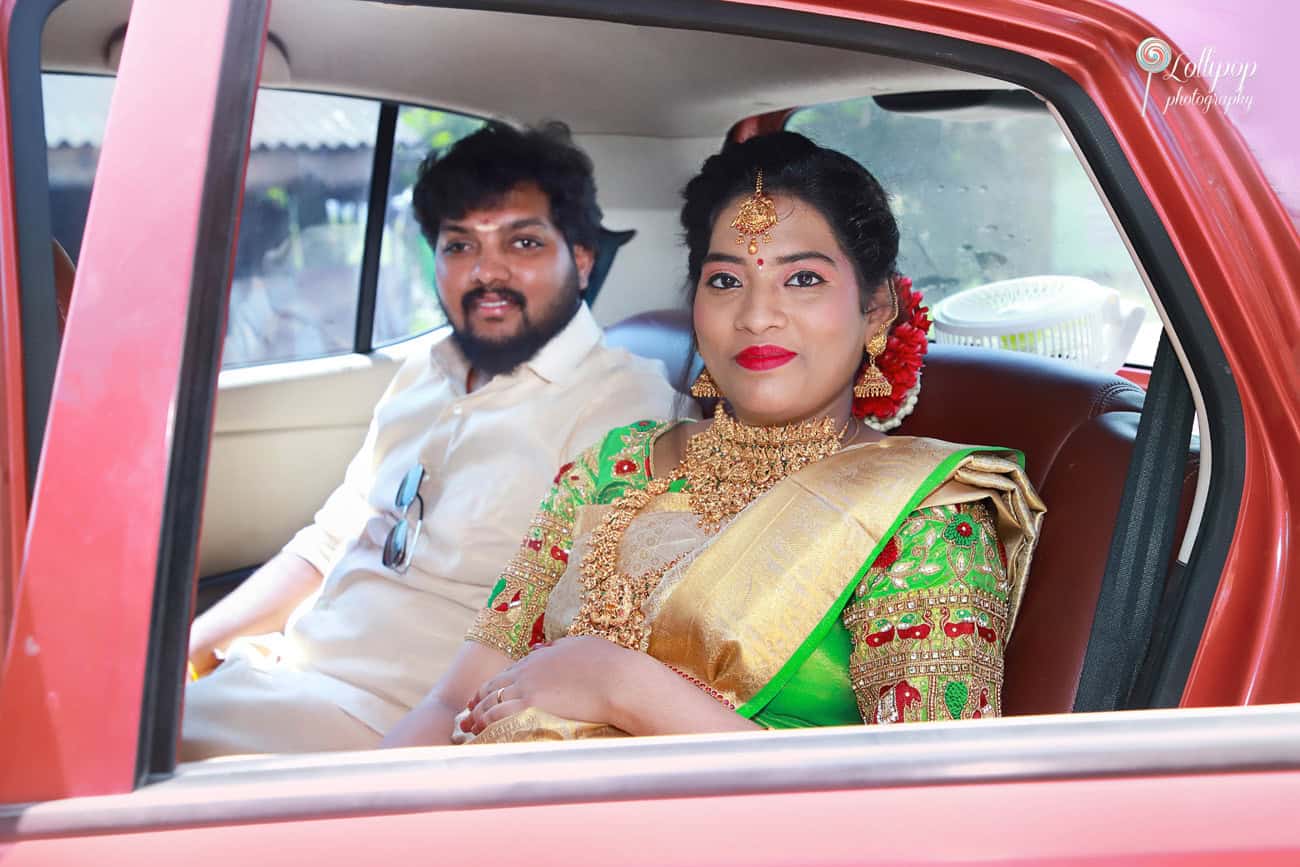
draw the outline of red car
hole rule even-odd
[[[0,433],[0,861],[24,863],[457,860],[474,863],[1191,863],[1294,864],[1300,857],[1300,568],[1291,542],[1300,496],[1300,192],[1285,53],[1297,13],[1142,0],[923,0],[786,2],[534,0],[453,4],[362,0],[3,0],[0,105]],[[987,349],[935,343],[920,407],[900,432],[1022,447],[1050,510],[1007,664],[1005,720],[739,735],[176,761],[189,624],[195,611],[276,550],[337,481],[393,368],[440,327],[423,249],[406,216],[411,162],[489,117],[567,120],[595,160],[607,224],[639,233],[614,258],[595,311],[614,341],[672,361],[684,335],[673,316],[684,258],[676,245],[676,189],[724,139],[788,125],[861,158],[893,192],[905,239],[900,262],[933,304],[974,286],[1043,273],[1091,279],[1146,315],[1122,372],[1017,353],[1028,331]]]

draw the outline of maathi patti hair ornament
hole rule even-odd
[[[741,203],[735,217],[729,226],[738,231],[737,244],[744,244],[747,235],[749,239],[748,250],[749,255],[756,255],[758,251],[758,243],[760,236],[765,243],[771,243],[770,229],[780,221],[773,200],[763,192],[763,173],[760,168],[756,173],[755,191]]]

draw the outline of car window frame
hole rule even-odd
[[[1056,105],[1097,173],[1102,190],[1124,225],[1180,338],[1208,407],[1215,447],[1205,527],[1188,568],[1210,576],[1211,599],[1236,525],[1236,507],[1242,490],[1245,457],[1240,400],[1220,346],[1182,260],[1099,108],[1085,90],[1061,70],[1026,53],[900,27],[850,19],[834,11],[808,12],[707,0],[701,2],[657,4],[652,8],[631,0],[533,0],[529,2],[462,3],[457,6],[617,21],[644,26],[689,27],[899,56],[994,76],[1030,87]],[[169,777],[175,772],[174,741],[179,725],[179,699],[170,718],[154,716],[160,704],[141,710],[141,728],[152,726],[155,739],[174,742],[170,762],[165,749],[154,751],[141,740],[137,783]],[[155,622],[147,666],[148,678],[173,677],[172,692],[179,692],[184,655],[183,641],[155,641],[154,633],[167,627]],[[171,497],[160,531],[176,545],[178,558],[188,543],[191,557],[197,552],[198,510],[172,504]],[[204,466],[211,440],[189,436],[175,440],[169,460],[172,466]],[[155,596],[179,595],[178,583],[190,594],[193,576],[159,568]],[[211,398],[205,406],[193,400],[181,408],[198,430],[198,417],[211,412]],[[51,9],[59,0],[25,0],[29,4],[46,3]],[[1016,723],[992,722],[996,730]],[[174,622],[183,613],[170,611]],[[39,56],[33,64],[39,76]]]
[[[812,12],[706,2],[685,6],[667,6],[646,10],[633,0],[532,0],[525,2],[476,2],[455,4],[467,8],[534,12],[650,26],[684,26],[906,57],[1009,81],[1037,93],[1053,108],[1085,164],[1150,285],[1184,361],[1194,372],[1194,382],[1210,412],[1210,435],[1215,439],[1203,528],[1184,573],[1189,591],[1170,649],[1178,664],[1165,666],[1153,702],[1156,707],[1177,705],[1193,656],[1208,613],[1236,523],[1235,505],[1244,479],[1244,436],[1239,398],[1216,335],[1210,325],[1190,277],[1170,237],[1096,102],[1080,85],[1058,68],[1025,53],[914,30]],[[434,0],[412,0],[412,5],[445,5]],[[783,113],[773,111],[770,123]]]

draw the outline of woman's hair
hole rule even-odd
[[[853,263],[860,288],[862,308],[866,312],[878,287],[895,272],[900,235],[885,192],[875,177],[857,162],[840,152],[818,146],[805,136],[790,132],[779,132],[725,145],[721,152],[706,159],[699,174],[686,184],[681,218],[688,250],[688,297],[692,305],[713,229],[722,209],[737,198],[754,192],[757,169],[762,169],[764,193],[781,193],[798,198],[817,209],[828,222],[841,248]]]
[[[594,252],[598,244],[602,214],[597,202],[592,160],[572,142],[569,127],[553,120],[537,128],[520,130],[495,121],[456,143],[443,156],[435,149],[421,163],[413,190],[413,209],[429,245],[435,245],[442,220],[462,218],[469,211],[498,204],[512,189],[527,183],[536,184],[548,198],[552,220],[570,248],[580,245]]]

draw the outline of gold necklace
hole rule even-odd
[[[723,521],[730,519],[781,480],[805,467],[834,453],[839,449],[848,425],[837,431],[835,421],[828,417],[780,426],[758,427],[737,422],[727,415],[720,401],[711,427],[690,438],[684,463],[686,477],[690,484],[690,506],[707,532],[715,532]]]
[[[644,652],[648,649],[649,635],[642,606],[667,571],[681,560],[680,556],[659,567],[637,576],[626,575],[618,567],[619,547],[625,532],[637,514],[654,499],[668,490],[669,486],[679,475],[651,481],[645,488],[630,490],[614,502],[590,537],[589,547],[580,564],[582,595],[581,607],[568,631],[569,636],[597,635],[627,648]]]
[[[774,427],[752,427],[732,420],[719,402],[712,426],[690,438],[684,458],[670,476],[651,481],[645,488],[630,490],[614,502],[590,537],[588,550],[581,561],[582,604],[569,630],[570,635],[598,635],[630,649],[647,651],[650,632],[642,609],[651,592],[657,587],[664,574],[683,559],[684,554],[638,576],[625,575],[618,567],[619,548],[626,531],[638,513],[677,480],[685,478],[691,486],[687,500],[705,532],[715,533],[719,526],[786,477],[838,450],[849,425],[837,431],[833,419],[827,418]]]

